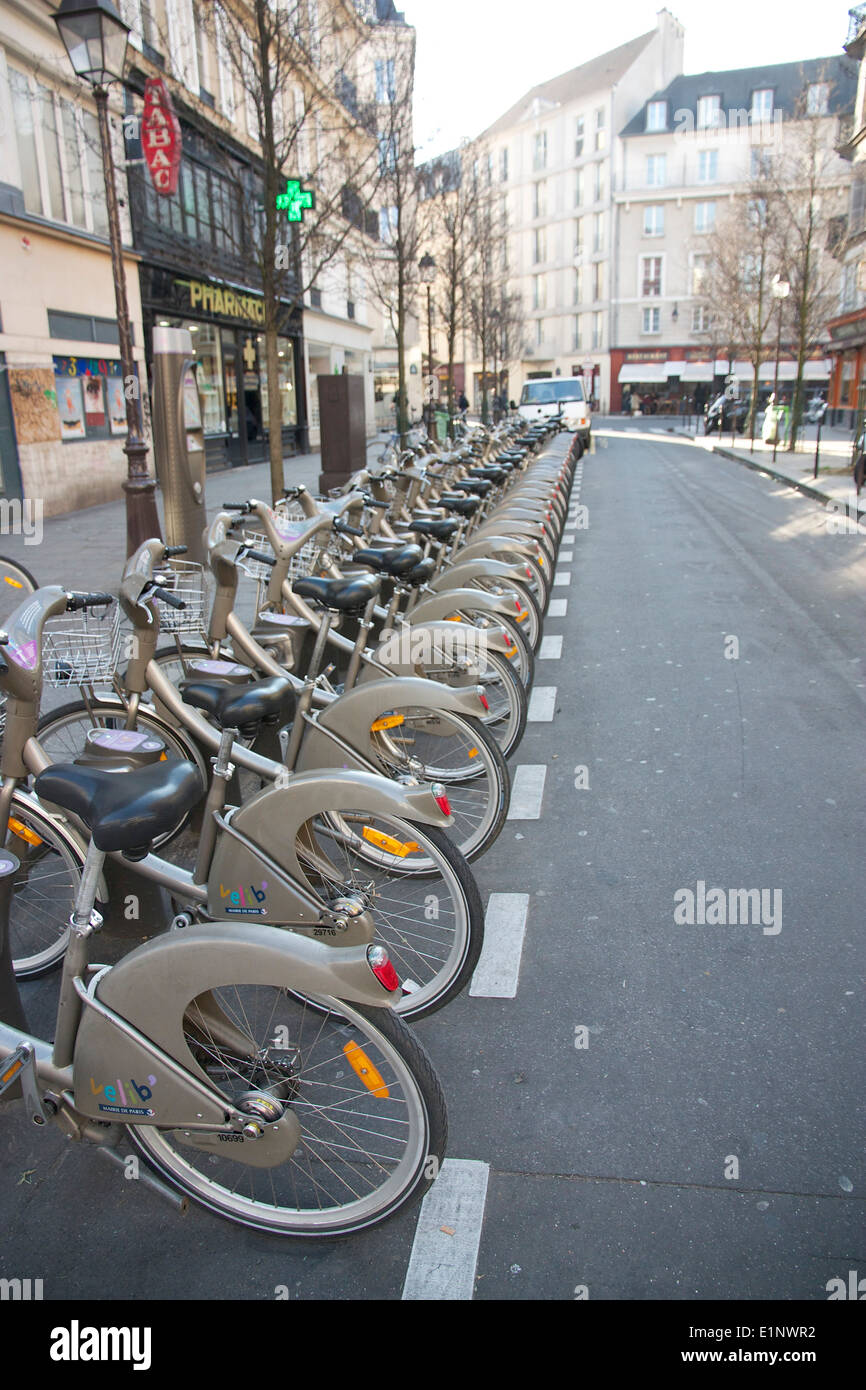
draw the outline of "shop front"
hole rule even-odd
[[[828,325],[832,340],[827,349],[832,365],[828,397],[829,423],[847,428],[855,429],[863,390],[866,385],[866,308],[832,320]]]
[[[283,456],[307,450],[307,428],[300,315],[286,307],[284,330],[278,337],[279,397],[273,412],[269,403],[264,330],[264,301],[261,295],[240,286],[203,279],[145,264],[140,271],[143,315],[147,357],[151,358],[152,331],[155,325],[187,329],[191,335],[203,416],[207,466],[211,468],[243,466],[264,461],[268,456],[270,431],[274,423],[281,429]]]

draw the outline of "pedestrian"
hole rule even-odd
[[[469,402],[464,391],[461,390],[458,400],[458,408],[461,413],[465,416],[465,415],[469,408]]]

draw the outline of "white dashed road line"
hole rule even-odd
[[[485,938],[478,964],[474,972],[469,992],[471,997],[512,999],[516,996],[529,906],[529,895],[518,893],[492,893],[489,899],[485,919]]]
[[[536,820],[540,819],[547,767],[543,765],[521,765],[516,770],[513,777],[508,815],[507,820]]]
[[[560,550],[558,558],[562,563],[568,563],[573,561],[573,551],[569,550]]]
[[[403,1301],[472,1301],[489,1177],[489,1165],[476,1160],[445,1159],[438,1177],[422,1203],[402,1295]]]
[[[527,718],[529,722],[551,722],[554,717],[557,687],[534,687],[530,697]]]
[[[553,618],[562,617],[566,616],[568,605],[568,599],[551,599],[548,606],[547,612],[547,616]]]
[[[571,583],[571,572],[567,571],[556,571],[554,578],[554,586],[569,586]]]
[[[558,660],[562,657],[563,639],[562,635],[551,635],[543,637],[538,653],[538,659],[543,660]]]

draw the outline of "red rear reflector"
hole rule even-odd
[[[452,815],[449,801],[447,796],[444,793],[433,796],[443,814],[448,816]]]
[[[487,711],[489,711],[489,702],[487,698],[483,693],[479,697],[483,707]]]
[[[374,974],[389,992],[396,992],[400,987],[400,981],[395,969],[386,951],[381,946],[371,945],[367,951],[368,962]]]

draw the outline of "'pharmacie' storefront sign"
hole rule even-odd
[[[192,315],[203,315],[262,325],[265,318],[264,298],[200,280],[185,280],[175,279],[174,284],[181,295],[187,298],[183,307]]]

